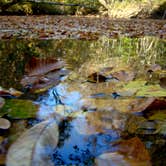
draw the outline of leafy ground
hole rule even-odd
[[[19,38],[26,38],[49,39],[62,39],[66,38],[81,39],[87,39],[92,40],[97,38],[102,35],[106,35],[107,37],[116,38],[119,36],[140,37],[145,35],[156,36],[162,38],[166,38],[166,20],[138,20],[140,19],[132,20],[127,20],[123,19],[119,20],[114,20],[107,18],[99,18],[91,16],[92,17],[58,16],[0,16],[1,23],[0,24],[0,39],[9,39],[14,37]]]
[[[154,165],[159,166],[165,164],[166,126],[166,70],[165,61],[166,45],[165,41],[166,37],[166,21],[162,20],[112,20],[107,18],[87,17],[39,16],[0,16],[1,21],[0,26],[0,77],[0,127],[0,164],[9,166],[36,165],[87,165],[91,166],[114,165],[149,166]],[[59,39],[57,40],[47,40],[49,39]]]

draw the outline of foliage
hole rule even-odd
[[[22,14],[41,14],[39,13],[46,14],[82,14],[95,13],[99,11],[100,3],[96,0],[90,0],[86,1],[84,0],[78,1],[80,0],[75,1],[71,0],[61,0],[41,1],[37,2],[32,0],[33,1],[19,0],[13,0],[9,1],[1,0],[0,2],[2,6],[1,9],[2,12]]]
[[[161,5],[161,7],[163,2],[164,4],[164,0],[152,0],[154,1],[148,0],[122,0],[124,1],[118,0],[113,0],[109,1],[103,0],[98,0],[108,9],[108,13],[110,17],[117,18],[129,18],[136,17],[141,18],[150,17],[153,12]],[[164,13],[163,11],[162,16]]]

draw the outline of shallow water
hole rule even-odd
[[[163,72],[166,68],[166,44],[165,40],[152,37],[134,38],[128,38],[110,39],[103,37],[96,41],[70,40],[20,40],[0,41],[0,86],[7,89],[12,87],[25,93],[17,99],[32,100],[34,104],[38,105],[39,109],[36,114],[36,117],[29,119],[24,118],[26,123],[25,128],[29,128],[44,120],[51,118],[55,118],[59,123],[60,136],[58,145],[52,153],[51,158],[55,165],[93,165],[94,159],[101,154],[108,152],[114,152],[118,149],[111,144],[121,139],[126,139],[130,138],[134,135],[138,136],[143,141],[151,156],[153,156],[158,149],[165,146],[165,134],[154,134],[157,128],[153,128],[153,124],[147,127],[140,126],[136,123],[138,129],[142,132],[131,132],[132,129],[126,129],[126,124],[130,116],[133,118],[146,117],[146,112],[133,114],[132,112],[123,113],[123,108],[118,109],[118,107],[122,107],[123,101],[130,100],[144,100],[144,96],[133,96],[129,93],[122,96],[117,93],[115,87],[120,81],[110,75],[112,68],[116,73],[118,70],[129,71],[129,75],[119,77],[128,81],[128,78],[132,78],[130,71],[134,72],[134,79],[139,79],[146,80],[147,76],[146,71],[151,69],[150,67],[157,64]],[[36,84],[29,85],[29,83],[25,86],[21,86],[21,81],[26,73],[25,68],[26,64],[32,57],[43,58],[55,58],[64,61],[65,65],[58,71],[53,71],[46,73],[48,79],[55,77],[54,73],[57,77],[58,83],[51,82],[48,87],[41,83],[42,88],[37,88]],[[1,131],[1,137],[8,139],[9,144],[13,133],[17,134],[11,130]],[[21,119],[14,120],[15,117],[4,115],[4,117],[8,119],[13,123],[19,123]],[[6,155],[8,144],[0,148],[5,150],[1,153]],[[152,158],[152,163],[160,163],[160,158],[155,157],[155,162]],[[156,139],[163,142],[163,144],[156,143]],[[155,82],[159,78],[155,78],[149,81]],[[99,73],[95,79],[94,76],[95,72]],[[5,96],[6,99],[12,96]],[[114,102],[117,107],[113,106]],[[149,123],[144,124],[149,125]]]

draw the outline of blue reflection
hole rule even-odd
[[[63,144],[60,144],[55,150],[52,156],[52,159],[55,165],[78,165],[83,166],[87,165],[91,166],[94,165],[93,161],[95,157],[103,153],[108,152],[112,152],[116,150],[116,149],[112,147],[112,143],[116,138],[116,141],[119,137],[119,136],[116,132],[111,130],[109,133],[101,133],[89,135],[86,135],[79,133],[75,130],[73,121],[68,125],[72,125],[71,126],[70,130],[65,130],[70,133],[69,137],[65,137],[66,135],[67,134],[63,135]]]
[[[43,96],[38,99],[38,103],[40,106],[40,108],[38,114],[38,118],[41,119],[45,119],[52,116],[53,113],[55,113],[57,104],[58,105],[64,105],[66,109],[65,112],[68,112],[79,111],[83,104],[81,100],[82,95],[77,91],[75,91],[69,92],[67,88],[69,87],[65,84],[59,84],[59,85],[48,90],[47,94]]]

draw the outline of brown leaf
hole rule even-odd
[[[119,152],[113,152],[111,153],[106,153],[102,154],[95,159],[95,165],[98,166],[151,166],[151,165],[150,161],[136,161],[132,159],[125,158],[125,156],[122,156],[124,155],[117,153]]]
[[[153,98],[146,98],[148,99],[144,98],[146,99],[142,98],[144,99],[137,99],[132,101],[134,102],[132,102],[128,105],[129,109],[130,110],[132,111],[130,112],[140,112],[145,110],[155,99]]]
[[[107,129],[122,131],[124,130],[125,124],[127,117],[127,115],[119,112],[117,111],[98,111],[96,112],[91,112],[87,113],[86,118],[89,125],[94,126],[92,127],[96,129],[95,130],[99,132],[103,132],[105,130],[109,130]]]
[[[48,73],[44,75],[36,76],[23,76],[25,77],[21,80],[21,84],[25,87],[25,86],[29,86],[30,85],[31,92],[32,91],[37,91],[35,90],[39,91],[37,90],[45,91],[52,86],[54,86],[60,83],[60,81],[61,77],[66,75],[70,72],[67,70],[60,70],[56,71],[53,71]]]
[[[130,71],[129,73],[129,71],[121,70],[120,71],[112,73],[112,76],[116,78],[121,81],[125,81],[125,82],[133,80],[135,78],[135,74],[134,73]]]
[[[44,166],[48,165],[50,166],[54,165],[50,158],[50,154],[53,149],[57,146],[59,133],[58,128],[56,121],[52,121],[48,120],[49,121],[44,121],[36,125],[22,134],[12,145],[9,149],[7,156],[7,160],[6,165],[9,166],[36,166]]]
[[[132,113],[133,112],[141,112],[145,110],[155,99],[155,98],[126,98],[112,99],[107,100],[98,98],[97,99],[93,98],[88,98],[90,99],[84,99],[84,105],[88,108],[104,109],[103,108],[106,110],[110,109],[112,110],[116,110],[120,112]]]
[[[146,111],[155,110],[159,110],[166,109],[166,99],[155,99],[146,109]]]
[[[107,78],[99,73],[92,73],[92,74],[88,76],[88,81],[90,82],[97,83],[104,82],[108,79]]]
[[[125,156],[128,156],[126,157],[131,158],[135,160],[136,161],[150,161],[150,157],[149,154],[141,140],[137,137],[133,137],[135,138],[132,138],[128,140],[120,141],[118,144],[119,151],[118,149],[118,151]]]
[[[18,97],[22,95],[23,93],[13,88],[8,89],[10,90],[2,89],[1,87],[0,92],[0,96],[2,97],[6,97],[13,96]]]
[[[28,64],[25,65],[25,72],[27,72],[28,76],[36,76],[43,75],[51,71],[59,69],[63,67],[64,66],[64,62],[63,61],[59,61],[55,59],[51,58],[44,59],[38,58],[33,57],[28,63]]]
[[[157,64],[154,64],[150,66],[147,70],[147,72],[152,72],[156,71],[161,70],[161,66]]]

